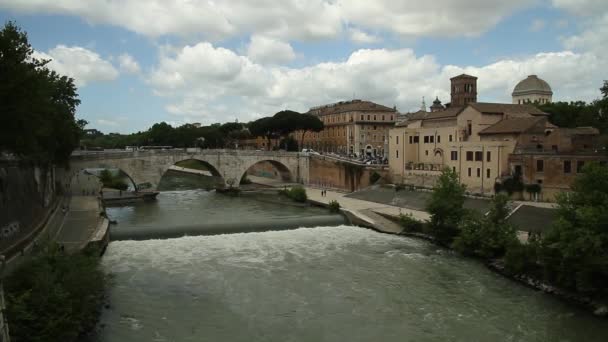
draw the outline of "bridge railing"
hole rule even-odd
[[[223,149],[205,149],[183,148],[175,148],[177,149],[163,150],[146,150],[138,151],[116,150],[92,151],[74,151],[71,157],[72,160],[90,160],[114,158],[127,158],[140,157],[160,155],[216,155],[253,156],[284,157],[308,157],[308,153],[278,151],[261,151],[245,150]]]

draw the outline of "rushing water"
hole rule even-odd
[[[329,227],[303,228],[292,230],[184,237],[174,239],[111,242],[103,258],[103,266],[113,277],[109,291],[110,307],[103,312],[98,340],[103,341],[471,341],[608,341],[608,323],[544,294],[529,289],[488,271],[483,265],[419,240],[383,234],[357,227],[340,225]],[[247,223],[250,217],[270,219],[322,214],[314,208],[305,209],[242,198],[229,198],[199,191],[161,193],[158,204],[146,203],[133,207],[111,208],[109,214],[120,221],[116,229],[126,226],[145,228],[151,225],[178,225],[182,222],[196,220],[231,220]]]

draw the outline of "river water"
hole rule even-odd
[[[338,224],[311,228],[204,236],[190,236],[171,239],[127,240],[110,242],[101,264],[112,277],[109,293],[109,306],[102,315],[98,341],[449,341],[608,341],[608,323],[544,294],[529,289],[488,271],[483,265],[419,240],[377,233],[367,229]],[[229,220],[243,224],[261,219],[278,220],[289,217],[323,216],[326,212],[317,208],[301,208],[245,198],[234,198],[198,190],[160,193],[158,202],[108,209],[109,216],[119,221],[116,230],[124,228],[145,230],[152,226],[181,226],[183,222]]]

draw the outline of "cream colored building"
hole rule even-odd
[[[552,102],[552,97],[553,93],[551,87],[547,82],[535,75],[531,75],[519,82],[515,87],[512,94],[512,104],[538,103],[543,104]]]
[[[445,167],[450,168],[458,173],[460,181],[467,186],[468,191],[475,193],[493,193],[496,181],[511,174],[509,167],[509,156],[514,150],[522,134],[533,127],[548,125],[547,114],[530,105],[483,103],[472,102],[462,107],[450,107],[444,110],[432,112],[418,112],[406,121],[397,124],[389,133],[389,167],[393,182],[431,187]]]

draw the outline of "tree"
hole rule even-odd
[[[544,236],[541,242],[540,258],[546,274],[549,280],[563,286],[583,292],[605,292],[608,288],[608,169],[596,163],[590,163],[583,168],[583,173],[577,176],[569,193],[563,193],[558,196],[558,217],[555,223]]]
[[[608,80],[604,80],[604,84],[603,85],[600,89],[601,92],[603,96],[603,98],[608,98]]]
[[[267,145],[269,150],[271,146],[271,139],[276,137],[275,128],[275,122],[272,117],[264,117],[254,121],[249,124],[249,130],[253,136],[258,136],[265,137],[268,141]]]
[[[75,121],[76,107],[80,104],[73,79],[60,75],[46,67],[47,61],[34,58],[32,48],[28,41],[27,34],[23,32],[12,22],[8,22],[0,32],[0,151],[11,152],[22,158],[43,162],[67,163],[73,149],[78,146],[83,126]]]
[[[301,131],[302,133],[299,147],[302,148],[304,147],[304,142],[305,136],[307,132],[319,132],[323,130],[324,126],[323,122],[316,116],[311,114],[306,113],[304,114],[300,114],[297,119],[296,126],[297,130]]]
[[[464,202],[465,186],[459,182],[457,173],[446,167],[442,172],[433,189],[433,192],[427,204],[426,209],[431,215],[431,219],[429,223],[431,232],[440,243],[449,244],[458,233],[458,226],[465,213],[463,206]]]
[[[485,258],[496,258],[504,255],[508,247],[517,242],[516,233],[515,228],[507,222],[507,217],[510,211],[508,197],[504,194],[496,194],[493,199],[491,207],[487,215],[481,216],[477,211],[469,211],[459,226],[460,232],[452,244],[453,248],[464,254],[476,255]]]

